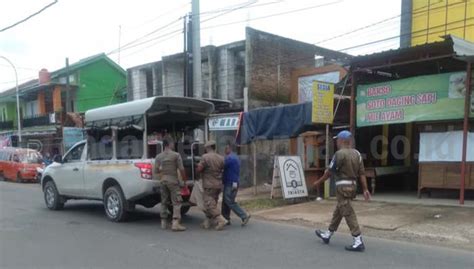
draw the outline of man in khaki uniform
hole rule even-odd
[[[352,134],[348,131],[341,131],[336,137],[338,150],[335,154],[329,166],[322,177],[313,184],[317,186],[333,175],[336,185],[336,189],[337,205],[334,211],[331,222],[327,231],[316,230],[316,235],[324,241],[324,243],[328,244],[332,235],[338,228],[342,218],[345,218],[346,222],[349,227],[354,240],[353,244],[344,248],[349,251],[364,251],[365,247],[361,237],[361,233],[355,212],[352,206],[351,201],[355,198],[357,189],[357,179],[360,178],[365,200],[370,201],[370,194],[368,190],[363,162],[361,155],[358,151],[352,148]]]
[[[173,220],[171,229],[174,231],[183,231],[187,229],[180,224],[181,216],[181,207],[182,201],[181,192],[181,188],[184,184],[184,182],[180,182],[178,175],[178,169],[181,174],[182,179],[185,180],[185,171],[183,165],[182,159],[179,153],[173,151],[173,146],[166,138],[163,142],[164,151],[155,157],[155,162],[156,172],[159,176],[161,184],[160,190],[161,194],[161,225],[162,229],[166,229],[168,225],[167,221],[168,215],[168,205],[170,201],[173,207]]]
[[[205,210],[204,211],[206,218],[201,227],[205,229],[209,229],[212,223],[216,223],[216,230],[222,230],[228,221],[221,215],[221,212],[218,208],[218,201],[222,186],[222,177],[224,166],[224,158],[215,152],[216,146],[215,141],[208,141],[205,145],[206,154],[202,155],[201,160],[197,167],[197,172],[202,174],[202,182],[204,191],[203,196]]]

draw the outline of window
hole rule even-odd
[[[80,161],[81,159],[85,144],[81,144],[72,149],[64,158],[64,162],[67,163],[69,162]]]
[[[117,159],[138,159],[142,158],[143,154],[143,131],[138,130],[132,127],[123,129],[117,131]]]
[[[88,140],[89,156],[90,160],[111,160],[113,153],[113,138],[111,129],[105,129],[107,130],[96,128],[98,129],[93,129],[88,132]]]
[[[26,103],[26,116],[29,117],[33,117],[37,115],[38,115],[38,102],[36,99],[35,101],[31,101]]]

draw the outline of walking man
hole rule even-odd
[[[240,162],[237,156],[233,151],[230,141],[225,148],[225,155],[226,153],[224,168],[223,183],[224,187],[222,205],[222,215],[228,222],[230,225],[230,216],[231,210],[240,218],[242,222],[242,226],[245,226],[248,222],[250,218],[250,214],[245,212],[235,201],[237,194],[239,186],[240,170]]]
[[[171,227],[172,231],[184,231],[187,229],[180,224],[181,216],[181,206],[182,202],[181,191],[181,186],[184,186],[185,179],[186,177],[181,155],[173,150],[173,145],[169,140],[165,139],[163,142],[164,151],[155,157],[155,162],[156,172],[159,176],[161,184],[160,190],[161,194],[161,228],[166,229],[168,225],[168,204],[171,202],[173,209],[172,218],[173,218]],[[178,169],[183,180],[184,181],[179,180],[178,175]]]
[[[329,167],[321,178],[313,184],[317,187],[331,176],[335,178],[336,188],[337,206],[335,208],[331,222],[327,231],[316,230],[316,235],[323,240],[324,243],[328,244],[333,233],[337,230],[342,218],[345,218],[346,222],[349,227],[354,240],[352,245],[344,247],[349,251],[364,251],[365,247],[361,237],[361,233],[355,212],[352,206],[351,201],[355,198],[357,189],[357,178],[359,178],[362,186],[364,197],[366,201],[370,201],[370,194],[368,190],[363,162],[361,155],[358,151],[352,148],[352,134],[348,131],[341,131],[336,137],[338,150],[334,155]]]
[[[197,166],[197,172],[202,174],[202,182],[204,191],[203,195],[204,205],[204,212],[206,216],[205,220],[201,225],[202,228],[209,229],[212,224],[216,224],[215,230],[222,230],[228,221],[223,217],[218,209],[218,201],[222,186],[222,175],[224,167],[224,158],[215,152],[216,146],[215,141],[208,141],[205,145],[206,154],[202,155],[200,163]]]

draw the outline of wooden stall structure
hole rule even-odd
[[[473,171],[472,160],[468,160],[468,136],[473,135],[472,120],[474,113],[474,99],[471,99],[473,73],[471,66],[474,59],[474,44],[451,35],[444,37],[444,41],[387,51],[353,58],[351,64],[349,84],[351,95],[350,120],[350,129],[355,134],[357,147],[367,156],[366,165],[370,177],[379,178],[379,172],[401,174],[418,171],[418,193],[429,188],[449,189],[460,189],[460,203],[464,204],[464,191],[474,186],[472,178]],[[434,158],[434,160],[419,158],[418,154],[425,153],[419,148],[424,146],[422,137],[431,132],[433,125],[442,126],[440,132],[458,131],[460,133],[457,153],[449,158],[447,162]],[[414,87],[415,83],[423,87]],[[380,141],[372,141],[381,137]]]

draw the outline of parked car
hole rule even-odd
[[[41,154],[37,151],[32,149],[16,148],[9,147],[0,149],[0,176],[5,180],[20,182],[37,182],[37,169],[43,167],[43,164]]]
[[[196,143],[193,136],[196,128],[204,129],[205,120],[214,109],[213,104],[207,101],[190,98],[170,97],[154,97],[90,110],[85,113],[85,120],[88,139],[74,145],[63,157],[56,156],[53,163],[44,169],[41,181],[46,206],[52,210],[60,210],[69,199],[86,199],[103,201],[105,212],[108,219],[117,222],[125,220],[129,212],[135,209],[136,204],[151,208],[160,202],[160,185],[154,174],[154,157],[163,150],[158,133],[165,132],[170,135],[166,130],[177,130],[173,133],[180,136],[180,140],[175,138],[177,150],[184,145],[192,147],[182,151],[183,158],[186,168],[191,169],[191,180],[185,183],[191,188],[193,182],[195,153],[192,148]],[[188,202],[190,194],[189,189],[183,188],[182,192],[184,203],[182,209],[182,214],[186,213],[191,206]],[[191,137],[186,140],[187,135]]]

